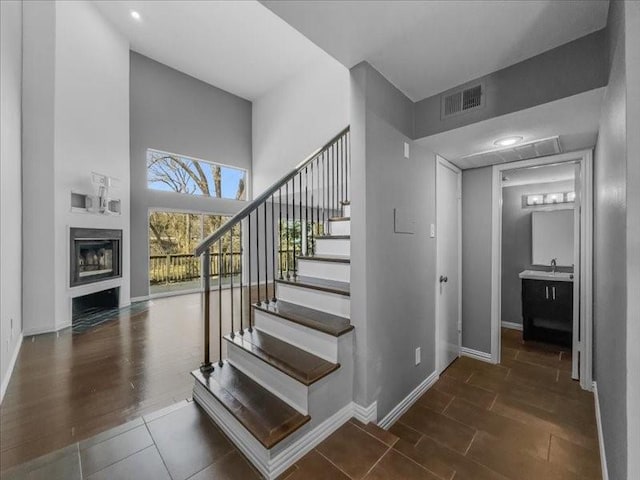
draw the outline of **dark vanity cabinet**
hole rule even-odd
[[[572,347],[573,311],[573,281],[557,281],[533,279],[522,279],[523,340],[528,341],[537,341],[556,344],[568,347]]]

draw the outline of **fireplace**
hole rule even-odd
[[[70,287],[121,277],[121,254],[122,230],[98,229],[70,228]]]

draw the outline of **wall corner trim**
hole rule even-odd
[[[372,422],[377,422],[377,402],[373,401],[369,406],[365,407],[353,402],[353,416],[358,420],[366,424]]]
[[[12,375],[23,341],[23,333],[20,333],[12,356],[10,360],[8,369],[7,370],[6,376],[0,387],[0,404],[2,403]]]
[[[434,371],[387,414],[377,425],[384,429],[389,429],[420,397],[423,394],[439,379],[439,374],[435,371]]]
[[[600,406],[599,401],[599,396],[597,386],[597,382],[593,380],[593,390],[595,406],[595,410],[597,426],[599,449],[600,453],[602,476],[602,480],[609,480],[604,441],[602,425]]]
[[[518,323],[503,321],[501,323],[501,327],[509,329],[522,331],[523,329],[523,325]]]
[[[460,352],[461,356],[466,356],[478,360],[494,364],[492,356],[490,353],[483,352],[465,347],[461,347]]]

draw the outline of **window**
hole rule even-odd
[[[227,216],[190,213],[153,211],[149,217],[149,272],[150,294],[197,289],[200,285],[201,259],[193,254],[200,241],[215,231],[231,217]],[[232,236],[225,235],[220,245],[217,241],[211,248],[211,277],[217,279],[217,272],[222,271],[222,283],[227,284],[233,276],[235,282],[239,282],[241,271],[240,224],[234,226]]]
[[[208,197],[241,200],[246,200],[246,171],[241,169],[156,150],[147,149],[147,184],[149,189]]]

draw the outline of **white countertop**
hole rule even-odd
[[[556,281],[573,282],[574,274],[567,272],[558,272],[540,271],[526,270],[519,273],[519,277],[522,279],[545,280],[550,281]]]

